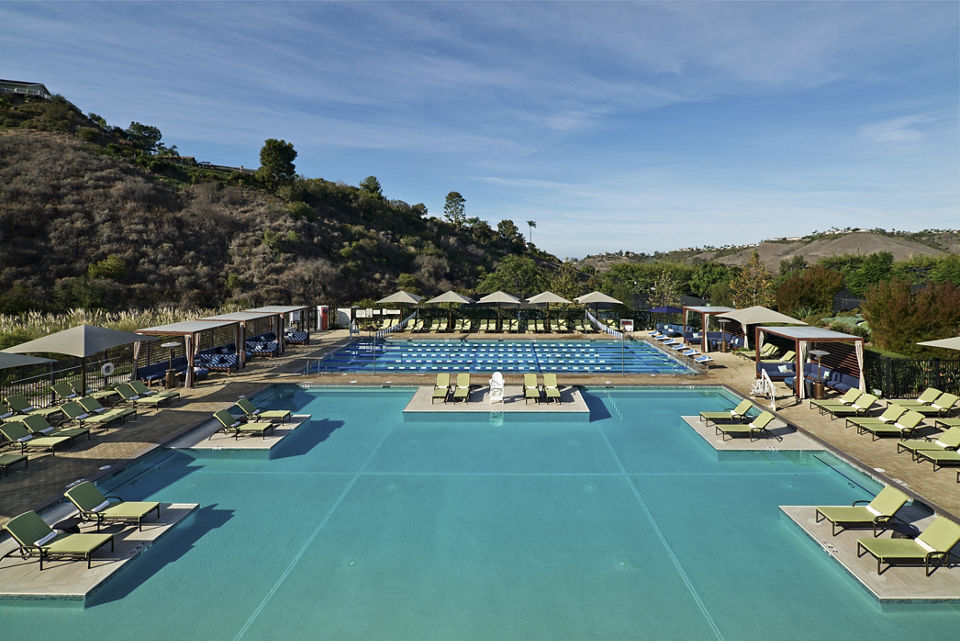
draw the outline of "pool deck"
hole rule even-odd
[[[503,402],[490,403],[489,398],[489,385],[472,385],[468,402],[433,402],[432,395],[433,387],[424,386],[418,387],[413,397],[404,409],[403,413],[482,413],[487,414],[494,412],[538,414],[584,414],[588,417],[590,412],[579,390],[571,386],[560,386],[561,402],[527,402],[524,396],[522,386],[512,385],[505,385]]]
[[[776,436],[752,439],[742,436],[729,437],[725,439],[717,433],[714,425],[701,421],[699,416],[684,416],[680,418],[705,441],[717,451],[808,451],[823,450],[823,446],[801,433],[794,427],[779,419],[772,421],[768,429]]]
[[[930,602],[947,601],[960,602],[960,565],[939,567],[930,577],[925,576],[924,566],[895,565],[878,574],[876,558],[866,552],[862,557],[857,557],[857,538],[873,538],[872,529],[846,529],[832,537],[832,525],[826,520],[816,523],[816,506],[780,506],[782,513],[812,539],[880,602]],[[915,506],[906,506],[897,514],[916,529],[911,536],[924,529],[934,518],[929,511]],[[880,534],[881,538],[891,538],[891,530]]]
[[[89,570],[85,561],[54,560],[45,562],[43,571],[39,571],[39,561],[35,558],[23,559],[15,554],[0,561],[0,599],[55,599],[83,603],[89,595],[198,508],[198,504],[188,503],[161,503],[160,518],[148,517],[140,531],[134,526],[121,526],[117,525],[101,528],[102,533],[115,533],[113,552],[108,544],[94,553],[92,566]],[[11,539],[0,542],[0,555],[18,548]],[[92,524],[83,524],[80,532],[95,533],[97,528]],[[48,522],[56,518],[46,514]]]
[[[273,431],[262,437],[258,436],[242,436],[236,438],[220,431],[221,425],[214,419],[205,422],[188,433],[181,436],[166,444],[166,448],[196,451],[259,451],[269,453],[298,428],[310,419],[310,415],[293,415],[285,422],[277,422]]]

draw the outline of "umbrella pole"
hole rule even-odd
[[[86,357],[81,357],[81,396],[86,396],[87,389],[86,382]]]

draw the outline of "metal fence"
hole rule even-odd
[[[889,357],[867,351],[864,356],[864,374],[868,389],[879,389],[885,398],[904,398],[915,397],[928,387],[933,387],[942,391],[960,394],[960,359],[918,359]]]

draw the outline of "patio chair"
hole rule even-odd
[[[810,399],[810,408],[817,407],[822,415],[827,412],[824,408],[842,406],[847,407],[852,405],[854,401],[863,394],[859,389],[852,388],[839,397],[828,399]]]
[[[931,403],[931,407],[937,409],[940,416],[947,416],[960,407],[960,397],[951,393],[945,393]]]
[[[76,428],[58,429],[51,425],[44,417],[37,415],[22,416],[19,421],[34,437],[45,437],[50,436],[65,437],[70,439],[74,439],[85,434],[90,439],[90,432],[89,428],[80,427]]]
[[[857,556],[861,557],[868,552],[877,559],[877,571],[880,575],[895,563],[923,563],[926,576],[930,576],[936,568],[948,561],[951,555],[950,551],[960,540],[960,525],[938,515],[915,539],[858,539]],[[887,568],[880,569],[885,561]]]
[[[524,374],[523,393],[524,391],[525,404],[529,402],[532,398],[535,402],[539,403],[541,399],[540,390],[537,380],[536,374],[528,374]]]
[[[514,333],[519,332],[519,320],[515,318],[511,318],[513,319],[509,319],[509,328],[507,331]]]
[[[904,451],[909,451],[914,461],[918,460],[918,451],[925,451],[939,452],[952,451],[956,451],[960,446],[960,426],[956,427],[952,427],[944,433],[933,436],[928,436],[922,439],[918,439],[903,441],[897,443],[897,453]]]
[[[111,544],[111,553],[114,549],[114,541],[113,534],[82,533],[78,534],[58,534],[33,511],[28,511],[12,519],[3,526],[18,544],[19,548],[7,553],[4,558],[18,553],[22,558],[39,557],[40,571],[43,570],[44,559],[61,559],[86,560],[88,569],[92,567],[92,554],[107,543]]]
[[[469,402],[470,384],[470,373],[459,373],[457,376],[457,383],[453,395],[453,401],[461,400],[465,403]]]
[[[150,501],[124,501],[119,497],[112,496],[108,497],[103,495],[98,488],[88,481],[84,481],[67,490],[63,495],[77,507],[81,521],[95,521],[98,533],[102,524],[115,523],[136,523],[138,530],[142,529],[143,518],[152,512],[156,512],[158,520],[160,515],[160,503]]]
[[[748,412],[755,407],[749,399],[744,399],[735,407],[727,410],[717,411],[704,411],[700,412],[700,420],[705,421],[708,427],[711,422],[749,422]]]
[[[554,398],[559,405],[561,402],[561,396],[557,381],[556,373],[545,373],[543,376],[544,380],[544,384],[543,388],[546,401],[549,402]]]
[[[112,422],[117,418],[124,420],[129,416],[136,417],[136,409],[132,407],[119,407],[107,408],[100,404],[98,400],[91,396],[86,396],[77,401],[82,408],[92,416],[102,416],[111,418],[108,422]]]
[[[21,454],[25,453],[28,449],[43,449],[50,450],[52,455],[54,455],[55,447],[59,445],[70,442],[73,438],[65,436],[46,436],[40,437],[34,436],[19,422],[8,422],[0,424],[0,433],[7,441],[11,445],[15,447],[19,445]]]
[[[732,437],[745,434],[748,435],[751,443],[755,437],[770,436],[782,441],[782,438],[769,431],[766,427],[774,420],[775,416],[768,411],[764,411],[749,423],[716,423],[715,426],[716,433],[721,436],[722,441],[728,436]]]
[[[59,408],[55,406],[40,408],[34,407],[26,398],[23,394],[11,394],[4,399],[7,405],[12,412],[23,414],[38,414],[47,418],[60,412]]]
[[[713,362],[713,358],[706,354],[702,354],[693,358],[694,362],[701,364],[706,365],[709,370],[710,365],[709,364]]]
[[[956,427],[960,426],[960,418],[937,418],[935,421],[935,426],[940,427],[947,429],[952,427]]]
[[[909,499],[907,495],[892,486],[885,486],[871,501],[861,500],[854,501],[850,506],[816,506],[816,523],[826,519],[831,523],[833,536],[851,526],[872,526],[875,537],[887,529],[894,520],[897,513]],[[858,505],[864,502],[868,505]]]
[[[102,414],[91,413],[84,409],[84,407],[75,401],[69,401],[60,406],[62,412],[68,421],[75,421],[81,426],[88,424],[99,425],[104,426],[122,420],[125,416],[120,412],[106,412]]]
[[[921,425],[924,418],[922,414],[912,410],[908,410],[898,419],[891,425],[882,423],[857,425],[858,434],[871,433],[874,441],[883,436],[896,436],[902,439],[911,436],[919,425]]]
[[[761,363],[790,363],[795,360],[796,354],[794,350],[789,350],[778,358],[772,359],[761,359]]]
[[[915,461],[920,462],[926,460],[931,462],[933,466],[933,470],[937,471],[943,467],[960,465],[960,451],[951,449],[936,450],[920,449],[915,452]]]
[[[124,401],[131,403],[135,406],[142,405],[155,407],[159,407],[162,403],[172,401],[172,397],[168,397],[157,395],[149,395],[145,396],[138,394],[132,386],[128,383],[118,384],[116,389]]]
[[[232,434],[235,439],[238,439],[240,435],[260,435],[265,439],[267,432],[272,432],[276,425],[271,422],[244,422],[235,418],[228,410],[224,409],[218,411],[213,414],[214,418],[220,423],[222,427],[213,433],[223,432],[229,435]]]
[[[903,416],[908,410],[898,405],[888,405],[886,409],[879,416],[867,417],[847,417],[845,424],[845,429],[852,425],[858,427],[868,425],[891,425]]]
[[[942,391],[932,387],[928,387],[917,399],[889,399],[887,403],[896,404],[911,409],[915,406],[920,405],[928,406],[936,399],[944,393]]]
[[[9,474],[7,470],[8,467],[19,462],[23,462],[26,470],[28,467],[28,456],[23,454],[8,453],[0,454],[0,475],[1,477],[4,473]]]
[[[284,409],[276,410],[264,410],[257,408],[248,398],[240,398],[235,404],[244,414],[248,420],[258,421],[262,419],[271,420],[278,420],[284,422],[290,419],[292,412]]]
[[[850,406],[826,406],[823,408],[825,412],[830,414],[833,420],[840,417],[862,415],[874,408],[878,399],[871,393],[861,394]]]
[[[75,400],[81,396],[67,381],[61,381],[51,386],[51,389],[59,401]]]
[[[128,385],[139,395],[144,397],[149,396],[156,396],[161,398],[174,399],[180,399],[180,393],[176,391],[159,391],[151,389],[140,380],[129,381]]]
[[[71,382],[67,382],[78,396],[91,396],[97,400],[102,401],[119,395],[117,391],[111,386],[99,390],[91,391],[87,394],[82,394],[82,390],[79,389],[79,384]]]
[[[432,396],[431,405],[438,399],[442,400],[442,402],[446,403],[450,390],[450,373],[438,373]]]

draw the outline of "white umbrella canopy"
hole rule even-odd
[[[477,302],[481,304],[496,304],[498,315],[498,331],[502,331],[502,313],[501,304],[517,305],[521,304],[521,300],[509,294],[502,291],[498,291],[491,294],[481,297]]]
[[[392,304],[404,304],[417,305],[424,297],[409,293],[403,290],[400,290],[392,294],[375,302],[382,305]]]
[[[623,304],[621,301],[603,293],[598,291],[595,291],[588,294],[575,298],[576,302],[583,305],[592,304],[598,305],[601,304]]]
[[[454,304],[470,304],[474,302],[472,299],[456,292],[452,291],[448,291],[429,300],[424,303],[425,304],[448,303],[450,306],[449,311],[448,322],[452,325],[452,309]]]
[[[549,332],[551,328],[550,319],[550,304],[570,304],[570,301],[550,291],[546,291],[526,299],[529,304],[546,304],[546,323],[547,329]]]
[[[928,341],[918,342],[917,345],[932,347],[955,350],[960,350],[960,335],[958,337]]]

